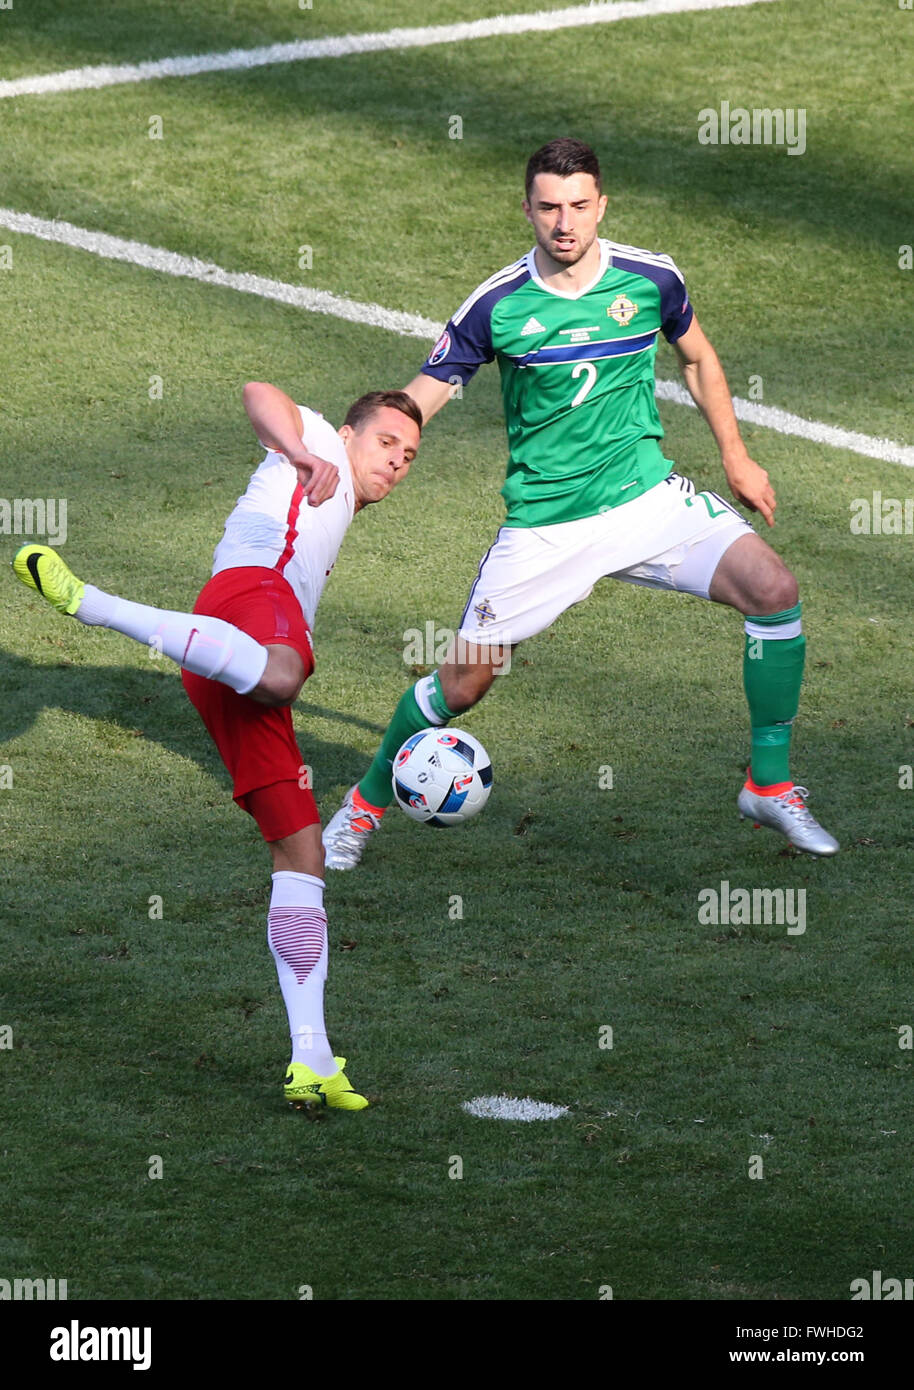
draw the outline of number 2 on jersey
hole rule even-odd
[[[575,395],[571,403],[572,408],[578,406],[586,397],[596,382],[597,370],[593,362],[585,361],[576,365],[571,373],[572,379],[576,379],[583,374],[586,374],[587,379]]]

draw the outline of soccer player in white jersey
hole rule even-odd
[[[498,359],[510,453],[503,494],[508,516],[479,567],[458,632],[458,644],[441,666],[403,695],[374,760],[324,832],[327,868],[354,868],[391,799],[391,762],[405,739],[426,725],[441,725],[481,700],[514,645],[546,629],[565,609],[587,597],[601,576],[691,594],[730,606],[745,616],[744,682],[750,713],[751,767],[737,802],[740,814],[782,832],[794,845],[817,855],[835,854],[839,843],[814,820],[787,766],[792,722],[797,712],[805,650],[796,580],[781,560],[727,501],[679,476],[660,448],[663,432],[655,402],[654,360],[661,331],[675,349],[686,385],[712,431],[732,497],[773,524],[776,499],[766,471],[751,459],[740,436],[723,370],[692,309],[681,273],[669,257],[597,237],[606,205],[596,154],[579,140],[557,139],[536,152],[527,165],[524,212],[535,233],[535,248],[482,283],[454,314],[417,377],[406,387],[428,422],[483,363]]]
[[[422,417],[414,401],[401,391],[372,392],[353,403],[340,430],[267,383],[247,384],[244,405],[258,438],[268,451],[230,515],[214,558],[213,573],[191,613],[172,612],[129,601],[79,581],[51,548],[32,544],[21,547],[12,563],[18,577],[63,612],[88,625],[109,627],[161,651],[181,665],[183,682],[232,776],[234,800],[254,818],[271,852],[273,873],[267,933],[289,1019],[293,1056],[285,1079],[284,1096],[295,1108],[363,1109],[369,1101],[353,1090],[327,1039],[322,999],[327,970],[327,920],[323,909],[324,863],[319,816],[289,712],[314,664],[311,635],[319,598],[355,511],[384,498],[406,475],[419,445]]]

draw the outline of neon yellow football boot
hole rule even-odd
[[[86,585],[76,577],[56,552],[50,547],[28,543],[19,549],[13,559],[12,564],[16,576],[25,584],[34,590],[65,615],[74,615],[82,602]]]
[[[285,1077],[284,1096],[294,1109],[319,1110],[326,1108],[337,1108],[354,1111],[366,1108],[369,1103],[367,1098],[355,1092],[344,1072],[346,1058],[334,1057],[339,1070],[331,1077],[322,1077],[302,1063],[290,1063]]]

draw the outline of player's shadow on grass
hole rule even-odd
[[[192,762],[221,781],[230,796],[229,777],[198,715],[184,691],[173,663],[163,661],[154,675],[135,668],[65,664],[52,667],[0,649],[0,748],[28,732],[43,710],[57,708],[80,717],[116,725],[131,735],[139,735]],[[364,751],[314,736],[308,731],[307,721],[318,718],[383,735],[384,727],[348,713],[301,701],[292,708],[301,753],[324,789],[343,783],[350,786],[364,771],[367,761]]]

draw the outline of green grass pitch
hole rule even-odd
[[[282,1104],[285,1016],[265,938],[269,863],[175,674],[126,639],[66,622],[0,572],[0,1086],[2,1090],[0,1277],[66,1277],[72,1298],[293,1300],[309,1285],[316,1300],[594,1300],[606,1284],[623,1300],[847,1299],[854,1277],[911,1274],[910,1105],[912,791],[899,771],[914,762],[910,582],[914,537],[852,535],[851,500],[912,495],[910,470],[747,425],[743,434],[779,492],[773,543],[799,576],[809,648],[792,765],[843,853],[820,863],[737,821],[735,802],[747,755],[740,620],[729,610],[608,584],[517,653],[513,670],[463,722],[492,754],[496,784],[485,814],[459,831],[431,834],[392,810],[360,871],[328,878],[330,1035],[375,1106],[310,1125]],[[898,258],[914,237],[909,121],[914,13],[856,0],[786,2],[0,102],[4,206],[443,321],[473,286],[530,245],[518,204],[526,155],[559,132],[587,138],[604,160],[608,236],[673,254],[738,395],[761,377],[765,404],[873,435],[911,443],[911,277]],[[86,579],[146,602],[187,609],[204,581],[223,522],[259,456],[239,401],[246,379],[269,379],[335,420],[363,389],[408,382],[424,356],[418,341],[0,231],[12,263],[1,271],[0,496],[68,499],[66,558]],[[451,628],[501,516],[504,440],[494,367],[432,424],[408,482],[353,525],[317,616],[318,665],[294,712],[325,820],[363,768],[410,673],[403,634],[430,621]],[[360,3],[113,3],[95,8],[18,1],[0,16],[0,77],[543,8],[537,3]],[[700,146],[696,114],[721,102],[807,111],[807,150]],[[808,927],[701,925],[698,894],[727,880],[733,887],[805,889]],[[663,405],[667,454],[702,486],[721,487],[712,439],[694,411]],[[554,1123],[501,1123],[465,1115],[463,1101],[504,1091],[570,1107]],[[661,348],[659,374],[675,376],[673,352]]]

